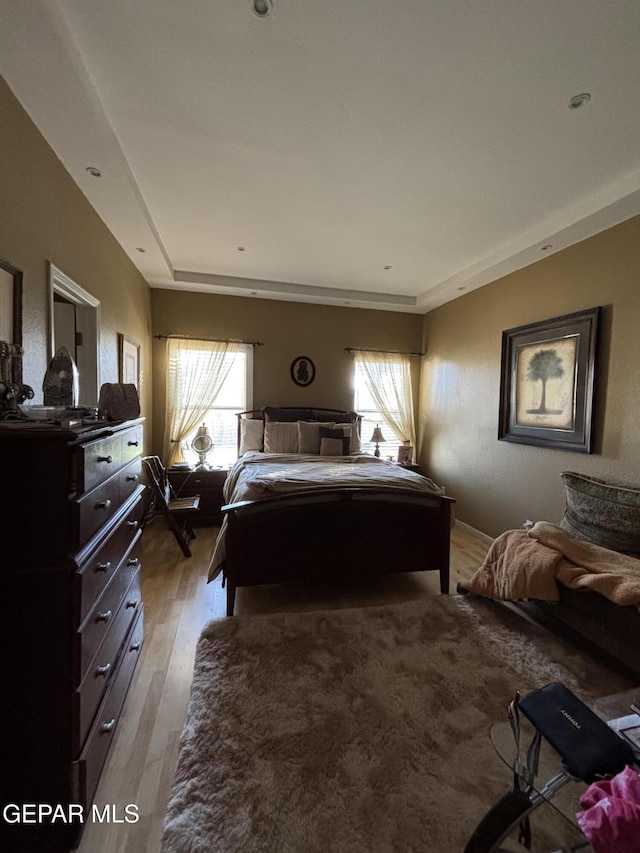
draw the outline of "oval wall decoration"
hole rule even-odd
[[[294,383],[300,386],[308,386],[313,382],[316,372],[314,362],[307,356],[299,356],[293,360],[290,370]]]

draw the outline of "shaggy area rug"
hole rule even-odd
[[[585,700],[629,688],[626,678],[585,656],[500,605],[480,599],[445,596],[379,607],[276,615],[234,617],[208,623],[199,642],[189,709],[165,823],[163,853],[214,851],[253,853],[405,853],[461,853],[477,821],[510,786],[510,772],[495,754],[488,735],[494,722],[506,719],[506,708],[516,690],[526,691],[551,681],[562,681]]]

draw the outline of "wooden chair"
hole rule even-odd
[[[142,457],[143,469],[152,492],[152,500],[142,527],[159,515],[163,516],[181,548],[185,557],[191,557],[191,552],[188,542],[196,537],[192,525],[192,520],[199,510],[200,496],[180,497],[175,496],[164,466],[158,456]]]

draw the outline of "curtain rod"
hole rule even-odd
[[[404,355],[410,357],[421,357],[426,354],[423,352],[409,352],[390,350],[373,349],[362,347],[358,348],[350,347],[345,347],[344,350],[350,353],[357,352],[371,352],[384,354],[385,353]]]
[[[200,336],[174,335],[176,334],[168,335],[157,334],[153,336],[156,339],[170,339],[193,340],[200,340],[209,342],[226,343],[236,343],[250,345],[255,347],[264,345],[263,342],[257,341],[247,341],[231,338],[226,338],[222,339],[218,338],[208,338]]]

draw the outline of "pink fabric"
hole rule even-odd
[[[581,797],[580,804],[583,810],[576,815],[580,828],[596,853],[640,853],[640,775],[627,765],[624,770],[610,780],[593,783]]]

